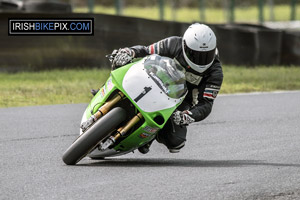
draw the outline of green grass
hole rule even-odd
[[[58,70],[38,72],[26,72],[13,74],[5,73],[0,73],[0,107],[30,106],[35,105],[62,104],[80,103],[84,102],[85,103],[89,102],[92,96],[89,92],[91,88],[99,88],[105,81],[109,74],[108,70],[93,69],[89,70]],[[221,94],[264,91],[289,90],[300,90],[300,67],[260,67],[252,68],[228,66],[223,66],[224,74],[224,81],[221,90]]]
[[[25,106],[36,105],[59,104],[67,104],[74,103],[89,102],[91,95],[89,92],[91,88],[99,88],[105,81],[109,74],[109,70],[103,70],[93,69],[91,70],[60,70],[37,72],[25,72],[13,74],[0,73],[0,107]]]
[[[159,11],[157,6],[155,7],[147,7],[143,8],[139,7],[125,7],[123,13],[124,16],[138,17],[156,20],[160,19],[159,18]],[[247,7],[237,7],[235,11],[235,22],[247,22],[254,23],[258,22],[258,8],[255,6],[251,6]],[[176,21],[183,22],[188,22],[199,21],[200,17],[199,10],[198,8],[179,8],[176,12]],[[222,8],[206,8],[205,14],[207,23],[222,23],[226,22],[226,14]],[[290,21],[290,5],[288,4],[286,5],[278,5],[274,6],[274,13],[275,21]],[[105,7],[100,5],[96,5],[94,9],[94,13],[115,14],[116,12],[114,7]],[[173,20],[171,7],[166,5],[165,12],[165,20]],[[270,10],[266,5],[264,8],[264,19],[269,22]],[[74,9],[75,12],[85,13],[89,10],[85,7],[79,7]],[[296,20],[300,20],[300,6],[298,3],[296,10]]]
[[[221,93],[226,94],[230,93],[251,92],[275,91],[282,90],[300,90],[300,67],[285,67],[281,66],[271,67],[266,67],[262,66],[253,68],[240,67],[228,66],[223,66],[224,75],[224,79],[221,91]]]

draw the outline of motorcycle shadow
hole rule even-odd
[[[239,167],[258,166],[262,166],[285,167],[300,167],[300,164],[271,163],[265,162],[261,160],[206,160],[186,159],[182,159],[160,158],[107,158],[102,161],[89,159],[89,163],[80,163],[76,165],[79,166],[97,167],[95,166],[104,167],[219,167],[217,168],[224,167],[226,168],[231,167]]]

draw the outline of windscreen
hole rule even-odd
[[[155,54],[150,56],[145,60],[144,64],[144,68],[145,68],[147,73],[160,88],[167,95],[172,98],[179,98],[183,96],[186,92],[187,90],[185,76],[185,72],[184,68],[175,62],[174,60],[167,57],[163,57]]]

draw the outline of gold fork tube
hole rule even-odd
[[[117,134],[114,137],[115,141],[116,140],[121,136],[125,135],[136,123],[140,121],[143,117],[141,113],[139,113],[133,117],[125,126],[121,127],[117,130]]]
[[[112,99],[108,101],[101,107],[100,108],[95,114],[96,119],[99,119],[100,118],[109,112],[113,106],[121,100],[124,96],[125,95],[121,92],[117,92],[119,93],[115,95]]]

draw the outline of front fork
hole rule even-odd
[[[126,134],[134,125],[140,121],[143,117],[141,113],[137,113],[125,126],[119,128],[114,135],[110,136],[104,143],[100,143],[99,148],[99,150],[104,150],[106,149],[116,142],[116,140],[120,138],[122,136],[126,135]]]
[[[97,112],[93,115],[86,121],[82,123],[80,127],[81,127],[83,133],[86,130],[95,122],[110,111],[116,104],[117,103],[125,96],[122,92],[119,92],[115,95],[114,95],[112,99],[108,101],[102,106],[99,108]]]
[[[95,122],[110,111],[119,101],[123,99],[125,95],[121,92],[118,92],[111,100],[107,101],[104,105],[100,107],[98,111],[93,115],[85,122],[84,121],[81,125],[82,133],[86,130]],[[140,121],[143,117],[141,113],[137,113],[125,126],[119,128],[116,133],[116,134],[109,137],[105,142],[100,144],[100,149],[103,150],[107,149],[110,146],[115,143],[117,139],[126,134],[134,125]]]

